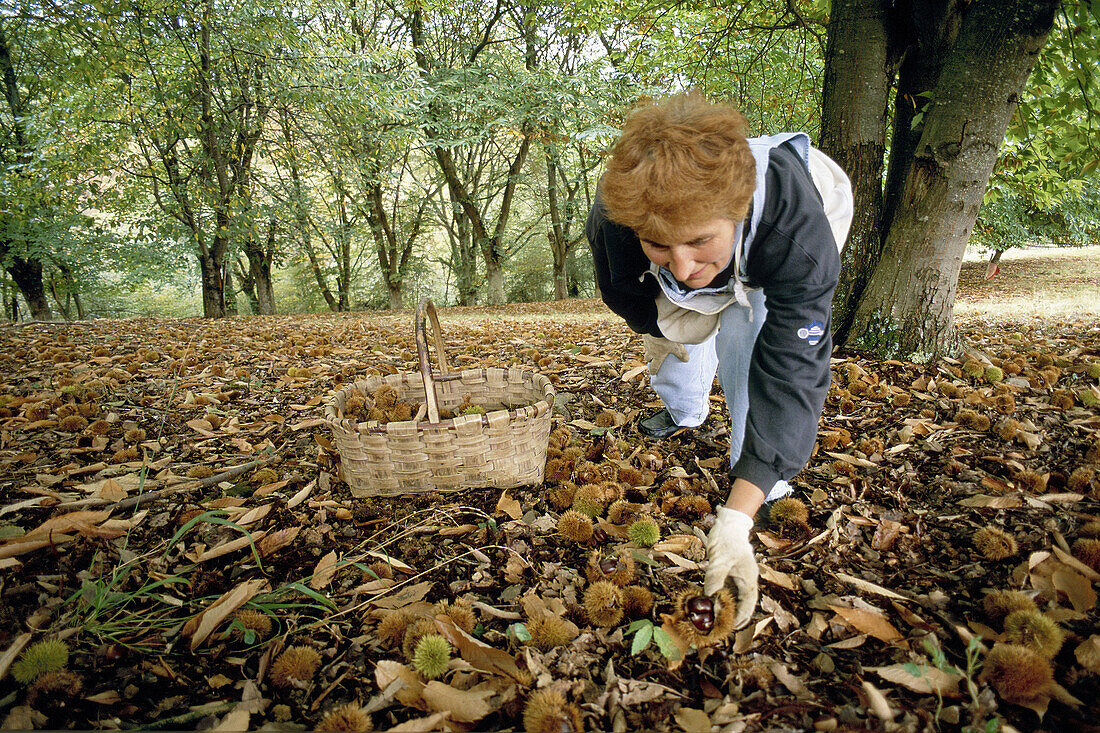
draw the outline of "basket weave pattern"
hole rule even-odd
[[[413,404],[426,402],[426,394],[423,374],[403,373],[361,380],[336,392],[326,407],[326,418],[334,434],[343,476],[355,497],[394,496],[411,493],[485,487],[505,488],[542,483],[555,393],[548,377],[519,369],[488,368],[449,373],[430,373],[439,408],[453,411],[465,401],[486,408],[486,414],[471,414],[434,422],[427,420],[380,423],[376,421],[357,422],[343,417],[347,398],[354,389],[368,395],[386,383],[394,388],[400,400]]]

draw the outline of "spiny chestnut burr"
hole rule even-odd
[[[681,592],[675,601],[674,625],[683,638],[693,646],[699,648],[715,645],[723,641],[732,633],[736,614],[736,605],[731,594],[724,589],[709,597],[696,587],[691,587]]]
[[[593,583],[605,580],[621,587],[627,585],[633,580],[635,571],[634,561],[629,552],[622,550],[615,552],[604,552],[600,550],[594,550],[589,556],[585,571],[589,582]]]

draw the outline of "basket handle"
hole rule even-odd
[[[449,369],[442,340],[442,334],[435,306],[430,298],[422,298],[418,305],[415,318],[414,329],[419,361],[425,392],[428,419],[432,423],[440,423],[438,400],[429,357],[425,319],[430,319],[434,337],[436,356],[440,366],[440,376],[444,377],[449,373]]]

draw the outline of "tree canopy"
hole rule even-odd
[[[1097,187],[1095,47],[1097,2],[1061,2],[883,3],[872,0],[771,3],[660,3],[634,7],[599,1],[563,5],[534,0],[397,3],[344,0],[301,6],[248,0],[190,0],[169,4],[99,1],[64,5],[22,0],[0,13],[0,74],[6,95],[0,114],[0,243],[8,316],[17,302],[30,317],[101,315],[143,312],[131,285],[196,280],[202,293],[189,307],[208,315],[314,308],[399,307],[426,293],[445,303],[594,295],[581,229],[607,149],[625,112],[638,101],[692,87],[742,108],[756,133],[804,128],[847,169],[856,184],[858,218],[845,251],[845,273],[837,300],[837,334],[851,346],[911,354],[953,349],[950,322],[958,260],[968,241],[999,249],[1044,239],[1072,245],[1096,240],[1097,218],[1086,204]],[[943,174],[949,158],[961,162],[962,179],[946,176],[939,199],[929,198],[926,160]],[[926,273],[924,284],[883,268],[901,261]],[[960,197],[966,198],[959,218],[946,212]]]

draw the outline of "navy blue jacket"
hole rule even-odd
[[[763,289],[767,314],[753,351],[748,378],[749,408],[742,452],[731,472],[731,478],[744,478],[767,493],[777,480],[791,478],[803,468],[811,453],[830,380],[831,328],[831,300],[839,277],[840,261],[837,246],[811,176],[790,143],[771,150],[766,177],[766,197],[760,222],[746,258],[746,286]],[[650,265],[633,230],[610,221],[598,197],[585,226],[593,256],[597,281],[604,302],[636,332],[660,336],[655,299],[660,289],[653,277],[640,278]],[[825,331],[818,341],[806,338],[806,328],[819,323]],[[733,276],[733,263],[711,285]]]

